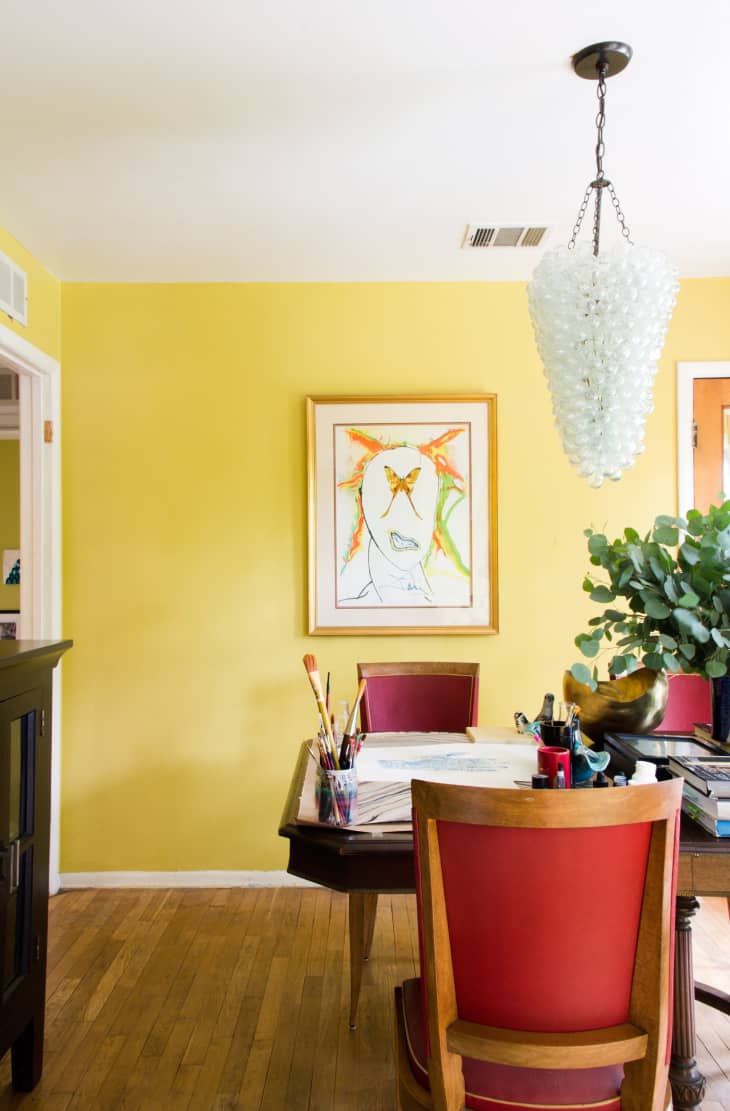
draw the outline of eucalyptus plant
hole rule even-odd
[[[609,607],[588,622],[591,631],[577,635],[575,643],[585,657],[592,658],[613,647],[614,654],[608,662],[608,673],[619,676],[642,666],[652,669],[695,673],[711,679],[726,675],[730,669],[730,499],[709,507],[706,515],[695,509],[689,511],[686,518],[658,515],[650,532],[642,538],[634,528],[626,528],[622,537],[610,542],[604,534],[585,529],[591,564],[605,573],[598,580],[589,572],[582,585],[593,601]],[[596,690],[598,670],[576,662],[570,670],[575,679]]]

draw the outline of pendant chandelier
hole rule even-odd
[[[573,68],[578,76],[597,81],[598,106],[595,179],[587,186],[568,245],[546,251],[528,284],[528,302],[537,346],[552,395],[553,412],[566,455],[592,487],[600,487],[606,479],[617,480],[643,450],[645,420],[653,408],[652,385],[678,288],[677,272],[663,254],[648,248],[634,246],[616,192],[603,170],[606,79],[622,71],[631,59],[632,50],[626,43],[610,42],[588,46],[573,57]],[[607,191],[622,233],[617,248],[599,251],[602,199]],[[576,242],[592,193],[594,202],[592,244]]]

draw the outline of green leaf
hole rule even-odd
[[[672,650],[676,650],[678,646],[677,640],[673,637],[662,632],[659,636],[659,641],[663,647]]]
[[[675,619],[680,627],[700,644],[707,643],[710,637],[709,631],[695,615],[693,612],[678,607],[672,611]]]
[[[666,670],[676,673],[680,671],[680,664],[674,655],[669,652],[662,653],[662,658],[664,662],[664,666]]]
[[[617,675],[624,674],[628,669],[626,656],[618,655],[612,659],[610,670],[612,674]]]
[[[599,642],[589,637],[587,637],[580,642],[577,646],[585,657],[590,658],[594,658],[598,653],[600,649],[600,645]]]
[[[679,651],[686,659],[691,660],[694,656],[696,652],[696,647],[694,644],[687,642],[679,642]]]
[[[591,590],[590,596],[591,600],[600,603],[605,603],[613,601],[616,596],[614,592],[604,585],[600,585]]]
[[[648,596],[645,600],[645,608],[647,615],[655,619],[660,620],[669,617],[672,612],[671,608],[654,596]]]
[[[679,541],[679,530],[673,526],[662,525],[654,529],[653,537],[656,542],[671,547],[675,547]]]
[[[680,558],[688,566],[693,566],[697,564],[701,558],[698,550],[687,541],[680,546],[678,554]]]
[[[644,666],[651,669],[651,670],[658,671],[662,669],[664,665],[663,660],[663,656],[658,653],[652,652],[644,656],[643,661]]]
[[[632,543],[636,543],[640,541],[640,537],[637,531],[631,527],[627,527],[624,531],[624,535],[627,542]]]
[[[571,668],[571,674],[577,682],[584,684],[594,691],[597,689],[597,682],[593,677],[590,670],[585,664],[579,663],[574,663]]]
[[[717,628],[712,628],[710,631],[711,639],[720,647],[730,646],[730,642],[726,638]]]
[[[727,672],[727,663],[713,658],[711,658],[706,662],[705,669],[709,678],[718,678],[725,675]]]
[[[617,578],[616,584],[619,589],[623,588],[633,575],[633,566],[628,562],[622,569]]]
[[[659,557],[655,555],[650,555],[648,561],[652,572],[656,580],[660,583],[663,581],[664,575],[664,568]]]
[[[678,600],[678,605],[684,608],[696,608],[700,603],[700,599],[698,595],[691,591],[686,591]]]
[[[655,521],[655,527],[660,527],[664,526],[671,527],[680,526],[684,524],[683,520],[677,517],[665,515],[659,515]]]
[[[593,589],[593,584],[590,578],[586,577],[583,581],[582,588],[584,592],[590,593]]]
[[[588,541],[588,549],[591,555],[600,555],[608,546],[608,542],[606,536],[602,534],[591,534]]]

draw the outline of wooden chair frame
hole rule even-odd
[[[430,1095],[414,1081],[403,1043],[402,1023],[397,1023],[396,1042],[399,1064],[399,1108],[433,1107],[439,1111],[462,1111],[465,1097],[462,1057],[524,1067],[576,1069],[623,1063],[622,1111],[662,1111],[666,1106],[670,1004],[670,967],[675,868],[682,786],[681,780],[619,790],[554,792],[484,789],[413,781],[413,804],[417,818],[422,890],[424,962],[427,983]],[[524,1032],[490,1027],[460,1020],[457,1009],[437,828],[437,821],[524,828],[585,828],[651,822],[652,829],[631,992],[629,1021],[616,1027],[577,1033]]]
[[[418,675],[423,676],[439,676],[450,675],[471,677],[473,681],[469,720],[468,724],[476,724],[478,707],[478,685],[480,666],[478,662],[440,662],[426,661],[400,662],[366,662],[357,664],[358,680],[391,676],[394,677]],[[367,685],[362,700],[362,712],[366,720],[371,719]]]

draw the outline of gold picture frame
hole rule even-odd
[[[313,635],[435,634],[495,634],[498,630],[497,571],[497,445],[496,394],[462,396],[356,397],[307,397],[308,551],[309,633]]]

